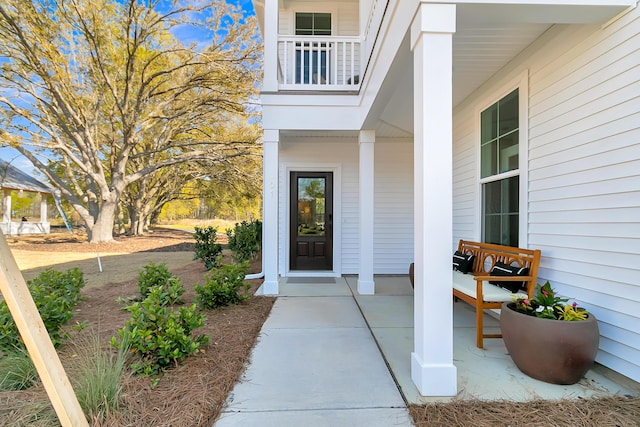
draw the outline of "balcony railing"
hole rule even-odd
[[[278,38],[278,75],[279,89],[286,90],[356,90],[359,86],[361,71],[361,37],[282,36],[281,34]]]

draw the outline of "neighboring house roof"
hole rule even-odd
[[[51,194],[54,190],[52,187],[25,173],[3,160],[0,160],[0,188],[20,190],[36,192],[47,193]]]

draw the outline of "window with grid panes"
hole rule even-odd
[[[519,235],[519,101],[518,88],[481,113],[481,175],[482,197],[482,238],[484,242],[514,246],[518,247]]]

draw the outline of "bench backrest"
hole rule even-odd
[[[488,275],[495,263],[499,261],[509,265],[529,268],[529,274],[532,278],[527,285],[527,294],[532,297],[536,286],[537,274],[541,253],[539,249],[526,249],[495,244],[460,240],[457,250],[464,254],[473,254],[475,258],[473,263],[472,272],[475,275]]]

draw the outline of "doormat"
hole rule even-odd
[[[336,282],[335,277],[288,277],[286,283],[289,284],[335,284]]]

